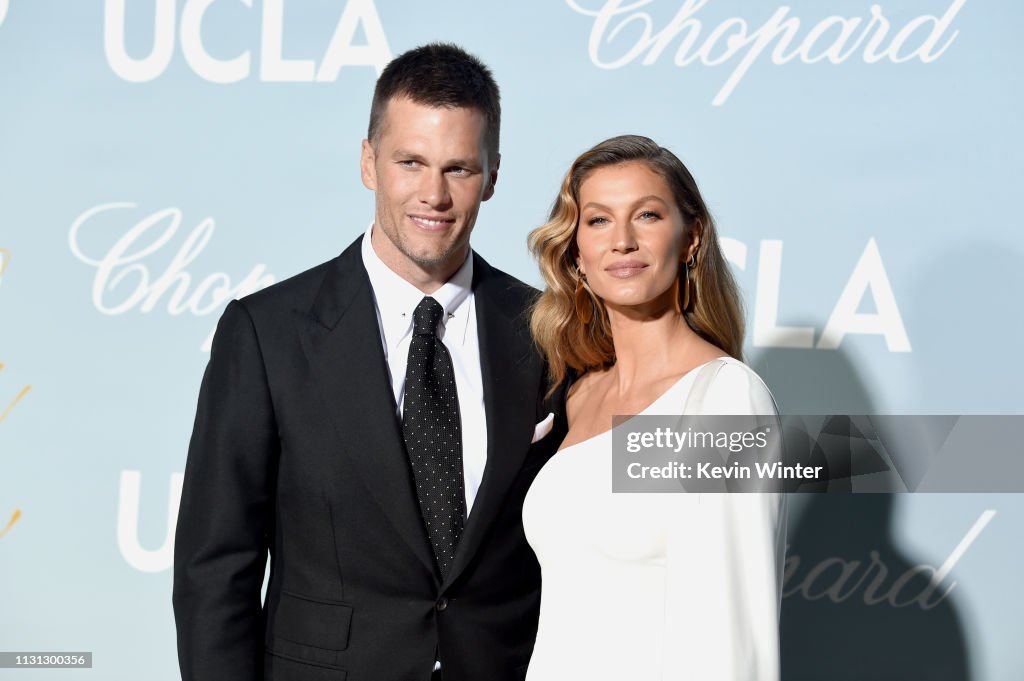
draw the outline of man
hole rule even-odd
[[[564,434],[564,420],[544,438],[553,421],[541,401],[545,377],[524,321],[534,290],[492,268],[468,247],[480,204],[491,197],[497,177],[500,112],[497,87],[485,65],[455,46],[435,44],[409,51],[388,64],[377,84],[361,161],[363,183],[376,194],[375,220],[369,231],[335,259],[227,306],[220,321],[202,386],[189,453],[176,533],[174,595],[180,666],[184,680],[387,680],[497,681],[522,678],[533,647],[539,604],[539,567],[524,538],[520,513],[525,492]],[[265,605],[259,598],[268,550],[272,564]]]

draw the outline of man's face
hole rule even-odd
[[[486,120],[482,111],[466,108],[437,108],[416,103],[406,97],[390,99],[385,111],[376,149],[365,139],[362,148],[361,170],[364,185],[375,192],[376,206],[373,246],[385,264],[412,283],[443,283],[463,262],[468,252],[470,236],[481,203],[492,196],[497,175],[498,159],[488,159],[485,143]]]

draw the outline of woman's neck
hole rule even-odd
[[[702,344],[700,337],[690,328],[682,315],[671,308],[654,312],[639,310],[635,308],[617,309],[609,307],[608,311],[616,360],[610,371],[620,394],[626,394],[636,386],[644,386],[684,370],[687,356],[698,346]]]

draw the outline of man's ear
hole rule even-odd
[[[488,201],[493,195],[496,182],[497,182],[498,172],[501,157],[499,152],[493,165],[490,169],[486,187],[481,201]]]
[[[377,183],[375,161],[375,152],[369,140],[365,139],[362,142],[360,166],[362,181],[365,187],[376,192],[377,187]]]

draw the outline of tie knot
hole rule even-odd
[[[444,314],[444,309],[436,300],[428,296],[423,298],[416,308],[413,315],[414,327],[413,335],[421,335],[436,336],[438,325]]]

